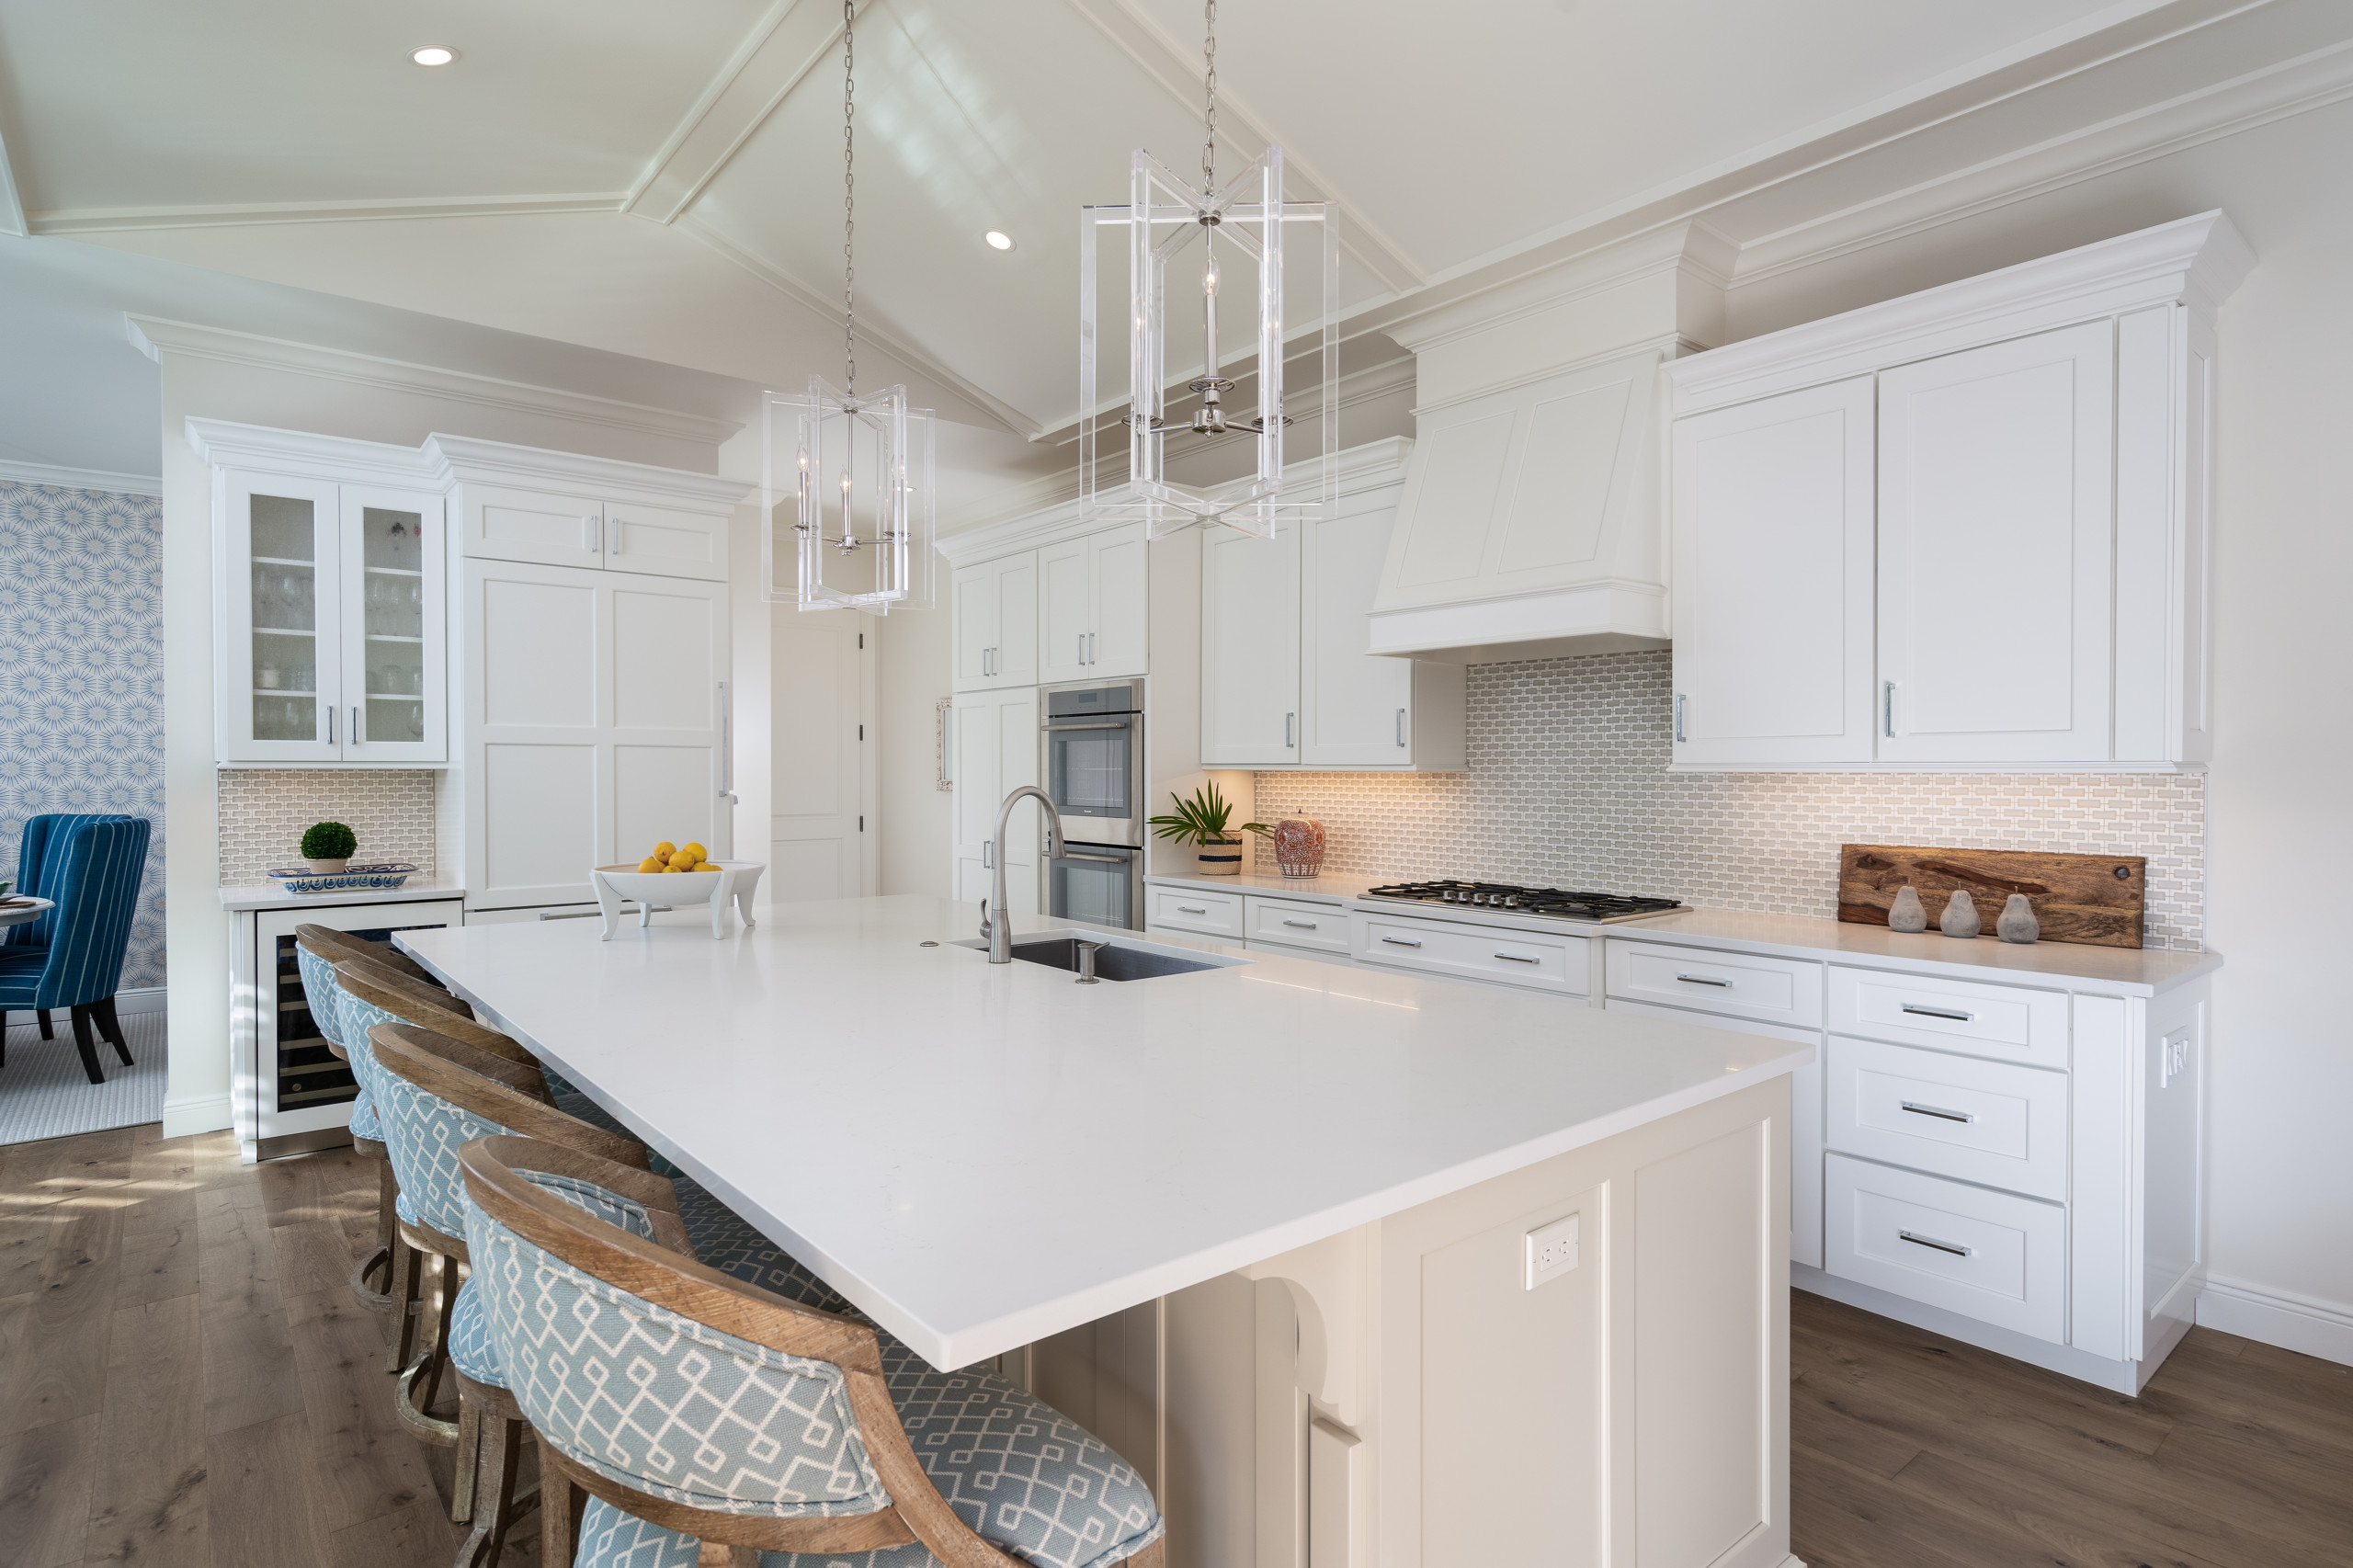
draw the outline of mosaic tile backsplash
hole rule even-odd
[[[220,877],[222,887],[264,883],[268,869],[300,864],[300,837],[308,827],[322,821],[339,821],[351,828],[358,843],[354,859],[369,862],[403,861],[417,865],[421,880],[436,873],[436,772],[428,769],[226,769],[218,774]]]
[[[1839,845],[1859,842],[2146,856],[2149,867],[2144,944],[2193,950],[2201,947],[2206,801],[2202,776],[2147,774],[1669,773],[1672,699],[1669,653],[1664,650],[1472,666],[1469,671],[1466,771],[1431,775],[1258,772],[1255,816],[1270,824],[1286,812],[1317,817],[1327,830],[1327,869],[1351,875],[1409,878],[1453,876],[1677,898],[1699,906],[1834,917]]]
[[[154,497],[0,481],[0,869],[11,879],[25,819],[48,812],[111,812],[147,817],[152,825],[147,858],[119,986],[126,990],[165,985],[163,693],[160,588],[161,505]]]

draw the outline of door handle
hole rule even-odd
[[[352,744],[356,745],[364,744],[362,722],[362,710],[359,704],[353,704],[350,708],[349,734]]]
[[[1075,860],[1111,865],[1124,866],[1130,863],[1128,858],[1123,857],[1104,856],[1076,853],[1066,853],[1054,858],[1060,859]]]
[[[1082,667],[1088,663],[1087,653],[1087,634],[1081,633],[1077,635],[1077,662]]]
[[[1890,680],[1883,683],[1883,734],[1885,738],[1894,738],[1896,734],[1894,713],[1896,682]]]
[[[1733,988],[1733,983],[1725,980],[1678,972],[1674,977],[1678,983],[1695,983],[1722,988]]]
[[[1684,694],[1677,693],[1674,701],[1674,740],[1678,743],[1686,743],[1686,698]]]
[[[1087,636],[1087,656],[1086,661],[1089,665],[1099,661],[1099,634],[1089,632]]]
[[[1974,1114],[1938,1108],[1909,1101],[1900,1101],[1900,1108],[1904,1111],[1963,1123],[1974,1123]]]
[[[1384,935],[1381,939],[1383,943],[1418,949],[1424,944],[1419,939],[1406,939]]]
[[[728,700],[727,683],[722,681],[716,684],[720,714],[722,777],[719,797],[733,804],[740,804],[732,786],[732,713]]]
[[[1402,707],[1396,710],[1395,733],[1395,744],[1401,748],[1406,745],[1405,725],[1407,710]]]
[[[335,710],[333,705],[325,705],[326,731],[326,744],[333,745],[336,744],[335,726]]]
[[[1949,1010],[1905,1003],[1901,1005],[1901,1011],[1906,1014],[1929,1017],[1953,1021],[1973,1022],[1973,1013],[1961,1010]]]
[[[589,517],[591,528],[591,541],[588,547],[588,552],[594,554],[602,554],[602,520],[600,515]]]
[[[1521,955],[1497,950],[1492,956],[1500,960],[1529,964],[1538,964],[1541,961],[1540,958]]]
[[[993,841],[983,841],[982,857],[983,869],[994,869],[994,847]]]
[[[1289,919],[1285,919],[1280,923],[1287,927],[1309,929],[1313,930],[1321,928],[1319,924],[1314,922],[1304,922]]]
[[[1191,906],[1178,905],[1178,912],[1183,913],[1204,915],[1208,913],[1204,906]]]
[[[1296,716],[1295,712],[1287,712],[1285,723],[1285,736],[1284,746],[1288,749],[1294,748],[1294,727]]]
[[[1904,1230],[1900,1230],[1898,1233],[1901,1240],[1965,1258],[1972,1256],[1972,1249],[1967,1246],[1937,1240]]]

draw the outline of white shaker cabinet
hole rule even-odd
[[[601,472],[583,459],[584,471],[525,486],[506,477],[487,481],[463,472],[472,464],[500,461],[505,454],[497,445],[437,436],[434,442],[461,471],[452,502],[460,551],[469,557],[725,581],[728,574],[728,539],[733,503],[718,499],[724,484],[701,476],[641,470],[668,480],[701,481],[718,494],[647,499],[626,494],[631,478]]]
[[[224,766],[435,766],[447,757],[447,653],[442,495],[433,484],[432,465],[412,449],[192,419],[189,444],[214,469],[215,759]]]
[[[1402,472],[1394,462],[1349,474],[1335,517],[1311,522],[1282,521],[1271,540],[1221,528],[1201,529],[1202,637],[1201,761],[1203,767],[1438,770],[1463,767],[1464,666],[1370,653],[1370,613],[1388,555]]]
[[[962,693],[953,699],[950,744],[953,747],[955,897],[976,904],[990,894],[998,857],[1004,855],[1009,910],[1029,914],[1038,908],[1040,824],[1043,815],[1031,801],[1017,805],[1002,846],[995,840],[996,817],[1006,795],[1017,787],[1038,784],[1039,729],[1037,688]]]
[[[958,691],[1029,687],[1039,682],[1039,554],[1034,551],[956,568],[951,580],[954,654],[953,686]]]
[[[1040,548],[1036,553],[1038,644],[1036,680],[1041,684],[1146,675],[1148,653],[1147,542],[1143,525],[1135,523]]]
[[[1879,375],[1878,617],[1881,758],[1904,763],[2108,760],[2113,650],[2111,603],[2114,325],[2105,319],[1894,368]]]
[[[1674,756],[1679,764],[1866,761],[1872,759],[1874,391],[1871,377],[1861,377],[1720,409],[1677,421],[1672,437],[1676,520],[1674,549]]]

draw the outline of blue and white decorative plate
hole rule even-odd
[[[306,868],[273,869],[266,874],[285,892],[299,894],[317,894],[398,889],[419,868],[404,862],[348,866],[343,872],[324,875],[313,873]]]

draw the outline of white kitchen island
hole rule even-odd
[[[720,941],[686,914],[604,942],[585,921],[413,932],[400,943],[479,1008],[938,1366],[997,1363],[1102,1436],[1143,1472],[1171,1518],[1170,1560],[1188,1568],[1396,1568],[1509,1562],[1772,1568],[1787,1560],[1788,1072],[1811,1061],[1812,1047],[1499,990],[1199,948],[1219,968],[1095,986],[1032,962],[993,966],[974,949],[972,904],[900,897],[765,907],[759,926]],[[1022,934],[1062,926],[1016,915]]]

